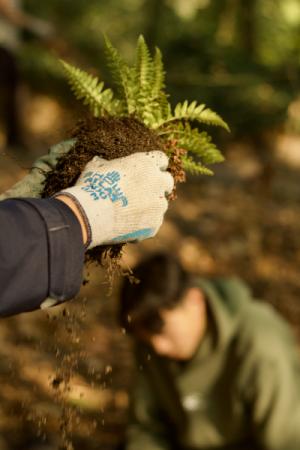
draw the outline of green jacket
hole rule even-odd
[[[300,360],[295,340],[289,327],[270,305],[252,300],[248,289],[237,279],[211,281],[197,280],[197,285],[206,293],[210,315],[210,326],[193,359],[182,365],[170,361],[166,362],[178,393],[187,420],[187,424],[178,434],[183,448],[196,449],[231,449],[300,450]],[[158,450],[173,449],[170,437],[171,431],[166,422],[175,411],[176,405],[172,406],[172,399],[169,397],[169,413],[165,414],[164,395],[168,404],[167,392],[173,381],[161,379],[160,394],[155,393],[152,383],[147,375],[150,366],[158,363],[148,357],[149,363],[139,367],[137,383],[133,397],[133,417],[128,429],[128,437],[127,450]],[[161,373],[158,369],[158,379]]]

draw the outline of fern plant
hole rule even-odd
[[[113,46],[109,39],[105,36],[105,50],[108,64],[114,85],[114,90],[104,87],[104,83],[86,72],[63,61],[62,62],[68,81],[75,96],[88,106],[91,112],[95,117],[106,116],[132,116],[136,118],[158,134],[165,144],[166,152],[171,156],[177,155],[180,159],[184,169],[193,173],[212,174],[212,170],[206,165],[223,161],[223,156],[212,141],[210,136],[204,131],[200,131],[201,124],[218,126],[228,130],[228,126],[221,117],[203,104],[199,104],[195,101],[179,103],[172,109],[165,91],[165,73],[160,50],[156,48],[153,57],[142,35],[138,38],[135,59],[133,66],[128,65]]]

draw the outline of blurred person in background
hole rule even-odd
[[[266,303],[255,301],[246,285],[238,279],[205,279],[190,276],[173,256],[165,254],[154,254],[136,266],[134,273],[138,283],[132,283],[126,278],[121,290],[120,301],[120,318],[122,326],[134,337],[137,366],[137,379],[134,385],[131,419],[128,429],[126,449],[131,450],[235,450],[296,450],[300,448],[300,359],[295,338],[287,323]]]
[[[21,31],[26,30],[40,39],[46,40],[50,38],[54,35],[54,28],[47,22],[22,12],[20,0],[0,0],[0,105],[6,138],[6,146],[15,148],[17,150],[24,146],[20,124],[20,118],[18,102],[20,78],[18,68],[17,55],[22,43],[21,36]]]

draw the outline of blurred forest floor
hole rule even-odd
[[[59,448],[73,448],[68,442],[69,436],[75,449],[89,449],[113,450],[123,440],[133,369],[130,344],[116,322],[117,284],[112,296],[108,297],[104,271],[98,268],[89,268],[89,282],[74,301],[46,312],[41,311],[1,320],[0,331],[0,450],[53,450]],[[248,139],[229,143],[225,149],[227,161],[218,167],[214,177],[189,177],[188,182],[178,188],[178,199],[172,203],[163,226],[156,238],[137,245],[128,245],[123,259],[124,265],[132,266],[141,255],[160,249],[170,250],[179,256],[187,268],[203,276],[226,275],[240,276],[250,284],[256,297],[272,303],[292,324],[300,341],[300,236],[299,232],[300,214],[300,137],[273,131],[268,137],[268,174],[264,169],[265,149],[255,148]],[[44,96],[35,96],[26,110],[26,131],[32,159],[45,151],[48,145],[66,136],[64,129],[70,126],[73,118],[53,100]],[[0,161],[0,192],[4,191],[27,172],[13,160],[2,154]],[[65,445],[60,443],[63,434]]]

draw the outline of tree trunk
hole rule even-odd
[[[238,22],[239,24],[239,36],[242,48],[251,58],[255,57],[256,51],[256,13],[258,0],[239,0]]]

